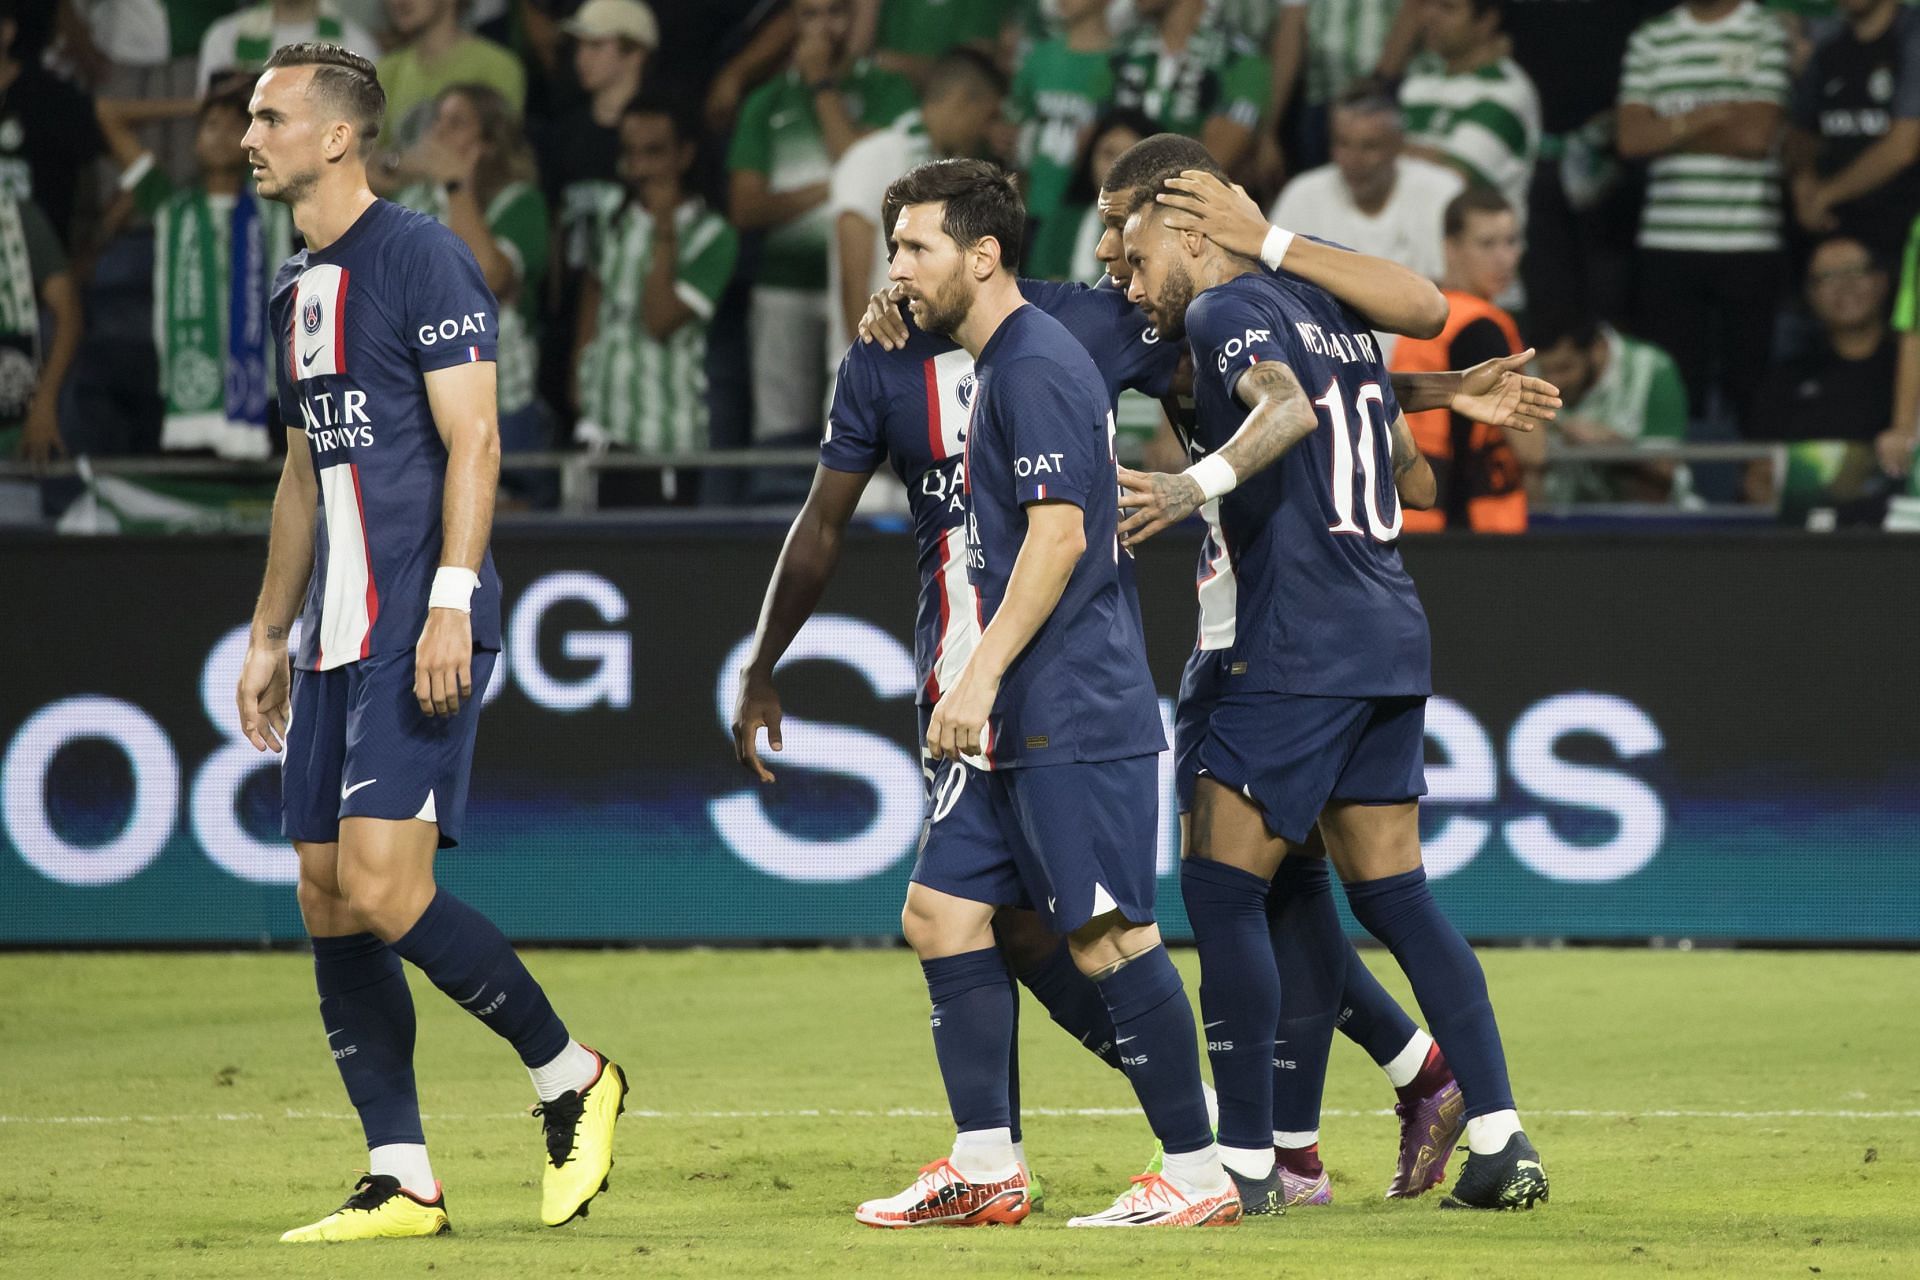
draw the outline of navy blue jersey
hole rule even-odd
[[[843,358],[821,450],[821,464],[836,470],[868,474],[888,462],[906,486],[917,545],[920,586],[914,644],[921,704],[934,704],[970,656],[981,626],[979,602],[966,576],[962,456],[976,389],[972,358],[952,341],[909,326],[909,343],[899,351],[888,351],[876,344],[855,343]],[[1182,350],[1178,343],[1162,343],[1141,312],[1112,287],[1022,280],[1023,296],[1062,322],[1096,362],[1110,404],[1127,388],[1158,398],[1165,394]]]
[[[1122,556],[1117,539],[1117,484],[1111,399],[1093,359],[1062,323],[1029,304],[1014,311],[987,342],[976,365],[978,385],[965,454],[966,555],[969,580],[978,594],[981,626],[989,626],[1004,597],[1028,528],[1027,504],[1064,501],[1080,509],[1086,545],[1053,612],[1004,675],[988,728],[984,753],[992,768],[1111,760],[1159,752],[1166,746],[1147,660],[1130,557]]]
[[[1402,522],[1391,463],[1391,427],[1401,411],[1368,326],[1323,290],[1289,276],[1249,273],[1204,292],[1192,302],[1186,321],[1195,372],[1195,451],[1205,454],[1222,447],[1249,413],[1234,392],[1242,375],[1257,362],[1278,361],[1290,367],[1318,414],[1318,428],[1274,465],[1243,482],[1208,514],[1213,555],[1202,556],[1202,647],[1232,647],[1235,689],[1359,698],[1430,693],[1430,647],[1426,618],[1396,545]]]
[[[321,251],[302,250],[281,267],[273,290],[270,315],[282,363],[278,397],[286,426],[303,430],[318,483],[314,566],[304,610],[299,666],[323,671],[375,655],[412,649],[424,627],[432,578],[440,564],[442,499],[448,454],[429,410],[424,374],[461,363],[495,361],[497,305],[472,254],[459,237],[436,220],[380,199],[366,209],[339,239]],[[500,648],[500,582],[488,551],[472,601],[471,626],[476,649]]]

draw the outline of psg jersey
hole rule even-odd
[[[831,469],[866,474],[889,462],[906,487],[916,540],[920,583],[914,645],[920,704],[934,704],[968,660],[982,625],[979,600],[966,576],[963,454],[978,387],[971,355],[951,341],[909,325],[909,341],[898,351],[856,341],[842,361],[821,450],[821,463]],[[1156,399],[1166,394],[1182,349],[1178,343],[1161,341],[1142,313],[1113,287],[1024,280],[1019,283],[1026,299],[1061,322],[1095,362],[1110,406],[1124,390],[1137,390]]]
[[[978,390],[965,450],[966,555],[984,630],[1000,607],[1028,529],[1028,503],[1065,502],[1078,508],[1086,544],[1055,608],[1003,677],[983,745],[993,768],[1120,759],[1159,752],[1166,746],[1147,660],[1131,558],[1120,552],[1113,412],[1106,385],[1086,350],[1060,322],[1029,304],[1014,311],[986,342],[977,364]]]
[[[412,649],[425,625],[431,581],[441,562],[442,504],[448,455],[429,408],[424,375],[457,364],[495,361],[498,308],[470,251],[457,235],[435,220],[380,199],[366,209],[339,239],[322,250],[302,250],[279,269],[269,312],[282,363],[278,394],[285,426],[303,432],[318,484],[313,572],[305,602],[298,666],[326,671],[370,656]],[[500,581],[488,551],[470,607],[473,644],[484,651],[500,648]]]
[[[1202,649],[1232,649],[1230,669],[1238,689],[1347,697],[1430,694],[1430,646],[1425,615],[1396,545],[1402,522],[1392,467],[1391,427],[1401,411],[1368,326],[1323,290],[1293,277],[1251,273],[1202,292],[1188,308],[1187,328],[1195,375],[1194,453],[1212,453],[1233,436],[1250,412],[1235,394],[1242,375],[1258,363],[1278,360],[1292,370],[1319,419],[1315,430],[1277,462],[1205,508],[1210,543],[1201,565]]]

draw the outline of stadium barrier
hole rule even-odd
[[[1472,937],[1920,943],[1920,694],[1907,653],[1920,628],[1920,539],[1778,535],[1427,540],[1406,548],[1433,622],[1436,694],[1428,712],[1427,862],[1445,906]],[[909,646],[915,567],[907,538],[864,531],[849,538],[838,579],[784,671],[786,751],[769,757],[779,784],[757,787],[733,764],[727,727],[739,667],[781,529],[768,525],[702,530],[503,531],[495,551],[507,588],[504,649],[483,721],[465,847],[442,855],[443,878],[520,940],[870,940],[893,937],[922,812]],[[232,694],[264,551],[258,538],[21,538],[0,550],[10,677],[0,688],[0,945],[262,942],[298,939],[293,856],[277,835],[278,769],[237,736]],[[1167,713],[1193,633],[1193,539],[1177,533],[1151,543],[1138,560],[1153,667]],[[1159,837],[1163,923],[1183,937],[1171,805]]]

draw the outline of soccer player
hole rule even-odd
[[[928,974],[935,1044],[958,1133],[952,1157],[934,1162],[901,1194],[861,1205],[856,1217],[875,1226],[906,1226],[936,1203],[1016,1222],[1026,1215],[1026,1180],[1011,1145],[1008,1073],[1014,1026],[1014,990],[990,930],[995,908],[1028,897],[1054,931],[1067,935],[1075,965],[1095,981],[1112,1019],[1122,1065],[1166,1154],[1162,1173],[1142,1175],[1106,1212],[1070,1220],[1077,1227],[1227,1226],[1240,1220],[1240,1199],[1219,1161],[1202,1087],[1190,1005],[1153,920],[1157,758],[1164,747],[1130,565],[1119,553],[1110,395],[1093,361],[1062,324],[1024,302],[1012,272],[1026,218],[1011,177],[981,161],[926,164],[899,179],[887,195],[897,214],[892,279],[903,285],[920,328],[950,336],[974,357],[977,387],[963,458],[966,568],[979,600],[982,631],[964,667],[951,674],[929,722],[926,745],[940,767],[924,856],[969,886],[964,896],[913,883],[902,923]],[[991,822],[955,831],[942,820],[945,801],[978,787],[991,798]]]
[[[253,94],[245,145],[262,197],[287,203],[307,246],[280,269],[270,307],[289,448],[275,503],[267,567],[236,694],[242,729],[257,749],[283,751],[283,828],[299,858],[298,902],[312,943],[325,1039],[365,1130],[370,1169],[340,1210],[280,1237],[287,1243],[439,1235],[451,1228],[423,1137],[412,1064],[416,1021],[402,962],[407,961],[519,1052],[537,1091],[546,1145],[541,1220],[554,1227],[582,1214],[606,1181],[626,1085],[620,1068],[573,1038],[497,927],[434,883],[434,852],[459,843],[480,702],[500,648],[500,583],[487,547],[499,460],[495,404],[496,306],[470,250],[438,221],[375,198],[366,183],[365,154],[380,130],[386,102],[371,62],[334,46],[301,43],[277,50]],[[289,679],[289,633],[302,616],[296,675]]]
[[[1434,495],[1366,323],[1320,289],[1279,276],[1193,232],[1172,229],[1156,195],[1171,169],[1138,188],[1124,234],[1134,297],[1168,338],[1186,337],[1195,367],[1196,445],[1206,456],[1180,475],[1125,473],[1123,539],[1131,547],[1207,505],[1234,591],[1202,599],[1202,633],[1215,660],[1209,710],[1198,740],[1193,815],[1181,880],[1203,965],[1202,1003],[1220,1100],[1222,1157],[1243,1182],[1257,1181],[1271,1120],[1267,1046],[1280,1024],[1280,979],[1265,932],[1270,884],[1318,826],[1358,920],[1396,955],[1457,1075],[1465,1103],[1469,1157],[1446,1207],[1527,1208],[1547,1197],[1546,1173],[1520,1125],[1480,964],[1434,902],[1420,860],[1417,796],[1423,793],[1423,711],[1430,688],[1428,625],[1395,545],[1402,524],[1399,481],[1422,503]],[[1319,965],[1288,964],[1286,978],[1315,992],[1337,988],[1346,953],[1330,910],[1317,913]]]

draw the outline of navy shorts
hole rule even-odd
[[[330,670],[293,672],[291,719],[286,736],[282,773],[283,834],[292,840],[313,843],[337,842],[340,818],[417,819],[437,823],[441,849],[456,846],[460,836],[483,691],[488,687],[497,653],[475,650],[471,664],[473,695],[451,719],[424,715],[414,696],[415,654],[409,650],[365,659]]]
[[[1222,693],[1216,698],[1192,753],[1194,777],[1206,776],[1250,798],[1261,808],[1268,830],[1291,843],[1304,843],[1329,801],[1371,804],[1401,804],[1424,794],[1424,696],[1350,698],[1254,692]]]
[[[1115,909],[1133,924],[1153,923],[1158,817],[1158,756],[1145,755],[1118,760],[986,771],[958,761],[939,761],[912,881],[954,896],[991,905],[1032,908],[1054,932],[1066,934]]]
[[[1184,667],[1176,708],[1173,740],[1175,780],[1179,814],[1191,813],[1195,785],[1199,770],[1199,749],[1206,736],[1213,711],[1222,695],[1229,650],[1195,650]]]

